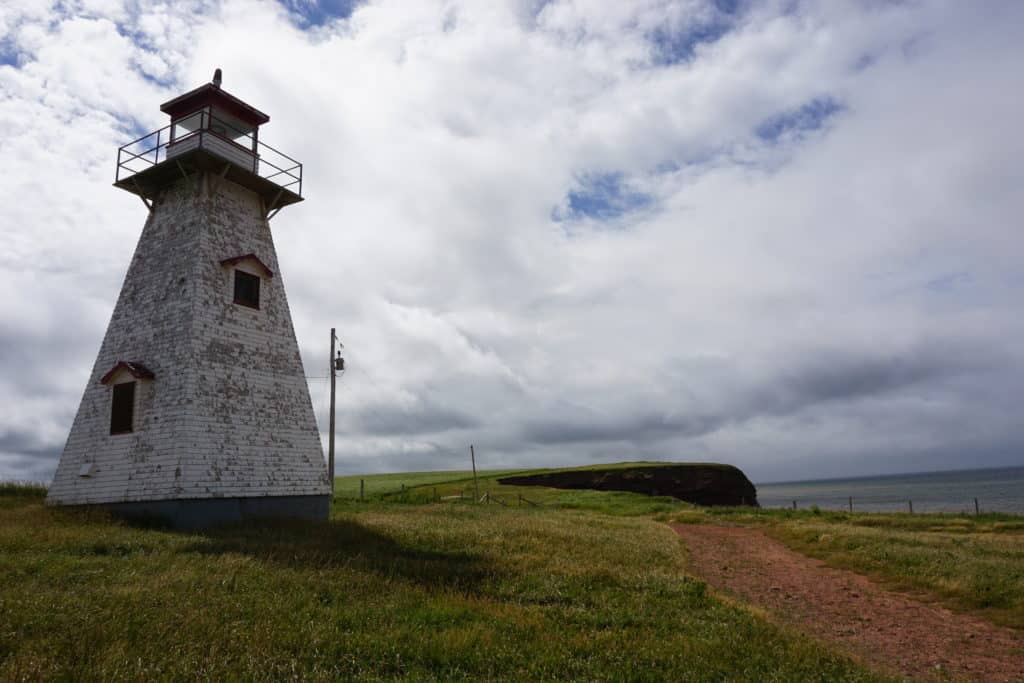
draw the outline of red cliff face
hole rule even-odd
[[[500,484],[523,486],[540,486],[563,489],[584,489],[626,491],[650,495],[668,496],[703,506],[758,506],[755,487],[740,469],[730,465],[712,464],[675,464],[655,466],[638,466],[634,468],[620,468],[562,471],[500,478]]]

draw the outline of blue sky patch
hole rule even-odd
[[[715,42],[727,33],[732,25],[722,20],[690,27],[686,30],[674,32],[661,29],[654,31],[648,36],[655,49],[655,62],[660,65],[669,65],[685,62],[692,59],[698,46]]]
[[[673,65],[691,60],[699,46],[716,42],[731,30],[740,11],[741,0],[713,0],[714,17],[700,23],[686,26],[681,30],[674,30],[664,27],[651,32],[648,37],[655,49],[655,62],[659,65]]]
[[[604,173],[583,177],[578,188],[570,191],[567,196],[567,211],[556,210],[553,214],[555,220],[572,220],[589,219],[601,221],[611,220],[633,211],[649,207],[653,202],[653,196],[632,189],[626,183],[622,173]]]
[[[337,19],[344,19],[349,17],[362,0],[278,0],[281,5],[300,18],[302,26],[321,26]]]
[[[823,97],[814,99],[796,109],[769,118],[765,120],[754,129],[757,137],[766,142],[774,142],[787,135],[794,135],[798,136],[804,133],[817,130],[824,126],[828,120],[843,109],[842,104],[830,97]]]
[[[9,40],[0,40],[0,65],[18,66],[18,53],[13,41]]]

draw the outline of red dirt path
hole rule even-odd
[[[716,588],[769,612],[773,618],[831,643],[880,669],[922,680],[1024,681],[1024,636],[968,615],[960,614],[886,590],[857,573],[827,567],[821,561],[796,553],[756,529],[699,525],[673,525],[691,552],[691,569]]]

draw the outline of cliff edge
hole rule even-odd
[[[731,465],[709,463],[705,464],[674,464],[556,471],[500,478],[498,482],[504,485],[539,486],[562,489],[587,489],[607,491],[626,491],[650,495],[669,496],[702,506],[758,506],[755,487],[741,470]]]

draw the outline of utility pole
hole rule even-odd
[[[479,502],[479,494],[477,482],[477,477],[475,463],[475,457],[474,448],[472,444],[470,445],[471,459],[472,469],[473,473],[474,487],[474,502]]]
[[[330,482],[332,498],[335,490],[335,407],[336,385],[336,374],[337,364],[335,358],[335,345],[336,339],[335,328],[331,328],[330,353],[329,361],[330,373],[329,443],[328,456],[328,471]]]

